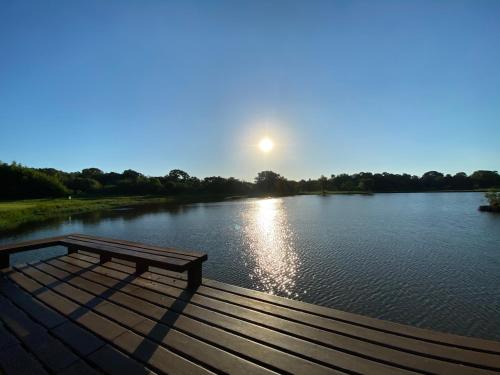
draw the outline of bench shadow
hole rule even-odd
[[[44,263],[53,260],[58,260],[59,256],[43,261],[37,261],[15,267],[28,277],[33,278],[29,273],[22,272],[34,266],[37,271],[56,280],[46,284],[31,292],[35,296],[52,289],[58,293],[57,286],[67,283],[74,288],[93,296],[90,300],[85,302],[62,295],[78,305],[77,309],[68,314],[62,314],[73,320],[77,320],[90,311],[96,314],[95,308],[103,303],[112,303],[142,316],[152,322],[148,332],[136,328],[145,322],[145,319],[133,326],[128,327],[117,321],[122,326],[129,332],[133,332],[141,337],[141,341],[129,355],[147,364],[159,348],[166,348],[173,352],[179,352],[168,344],[167,337],[177,321],[185,308],[191,301],[193,293],[197,290],[184,288],[177,297],[168,297],[176,300],[169,306],[159,305],[122,291],[122,289],[141,276],[137,274],[130,274],[120,281],[109,276],[103,275],[116,281],[111,287],[94,281],[87,277],[85,279],[93,282],[106,289],[101,293],[97,294],[89,292],[75,284],[70,283],[72,279],[94,270],[100,266],[105,266],[105,264],[96,263],[77,271],[72,272],[59,268],[56,264]],[[160,318],[151,318],[108,299],[118,292],[120,292],[154,305],[166,311]],[[36,266],[45,264],[68,274],[67,276],[56,276]],[[107,320],[117,320],[104,315]],[[120,333],[113,341],[122,335]],[[155,282],[153,278],[149,281]]]
[[[140,344],[136,348],[133,353],[133,355],[147,363],[159,348],[167,346],[170,351],[179,352],[172,348],[165,340],[176,323],[185,307],[189,304],[192,297],[193,291],[184,289],[169,308],[162,306],[162,308],[166,309],[165,314],[157,320],[149,318],[154,324],[148,333],[141,332],[144,336]]]

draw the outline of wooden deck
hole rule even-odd
[[[289,373],[300,374],[380,374],[423,373],[446,374],[487,374],[500,372],[500,343],[433,332],[282,298],[205,279],[195,291],[187,289],[186,275],[151,267],[150,271],[137,275],[134,263],[117,259],[101,264],[98,255],[81,251],[52,259],[3,269],[0,276],[0,373],[13,374],[95,374],[99,373],[124,374],[166,373],[171,374],[199,374],[216,373],[249,374]]]

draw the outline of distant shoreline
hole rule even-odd
[[[106,196],[94,197],[75,197],[71,199],[65,198],[0,201],[0,234],[17,229],[22,226],[41,222],[51,219],[98,211],[129,207],[144,206],[150,204],[169,204],[173,205],[195,203],[235,200],[249,198],[281,197],[278,195],[176,195],[174,196],[120,196],[110,197]],[[403,192],[399,191],[387,192],[343,191],[319,191],[303,192],[293,195],[281,195],[284,196],[309,195],[364,195],[368,196],[376,194],[397,193],[476,192],[483,192],[487,190],[440,190],[438,191],[425,191]]]

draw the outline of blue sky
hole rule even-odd
[[[430,169],[451,173],[481,169],[500,170],[500,1],[227,1],[49,1],[0,0],[0,160],[38,167],[52,167],[72,171],[94,166],[110,172],[131,168],[149,175],[162,175],[177,167],[199,177],[218,175],[252,179],[259,170],[272,169],[292,179],[362,171],[422,173]],[[254,145],[266,134],[276,142],[275,150],[264,156]]]

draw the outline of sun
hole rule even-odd
[[[267,153],[271,151],[273,149],[274,145],[273,141],[270,138],[266,137],[262,139],[261,139],[258,145],[261,151]]]

